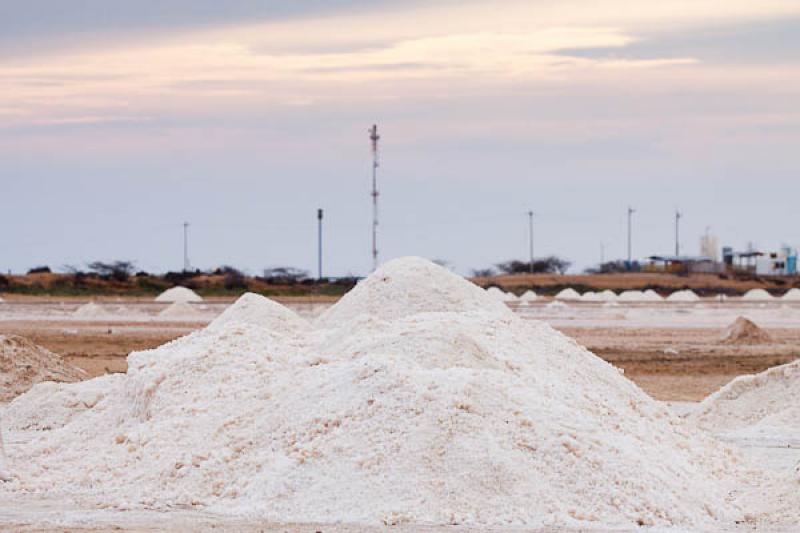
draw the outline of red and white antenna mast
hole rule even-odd
[[[378,142],[380,138],[377,132],[377,125],[374,125],[369,129],[373,159],[372,170],[372,193],[371,193],[373,204],[372,242],[372,248],[373,270],[377,269],[378,263],[377,234],[378,220],[378,199],[379,193],[377,187],[377,169],[379,165],[379,161]]]

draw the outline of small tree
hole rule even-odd
[[[49,266],[43,265],[44,266],[39,266],[29,269],[27,273],[29,274],[50,273],[51,273],[51,270]]]
[[[223,280],[223,284],[226,290],[244,289],[247,288],[246,276],[240,270],[228,265],[223,265],[216,270],[214,274],[220,274],[224,276]]]
[[[133,262],[129,261],[118,261],[120,260],[108,263],[100,261],[95,261],[89,264],[88,265],[89,270],[96,273],[103,278],[121,282],[127,281],[135,270],[135,266]]]
[[[268,283],[275,284],[287,284],[291,285],[299,282],[308,277],[308,271],[293,267],[276,267],[264,269],[263,279]]]
[[[545,258],[535,259],[533,263],[517,260],[513,260],[497,264],[496,266],[502,273],[507,274],[546,273],[553,273],[564,274],[568,269],[571,264],[571,262],[556,256],[549,256]]]

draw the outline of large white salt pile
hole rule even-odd
[[[667,301],[676,302],[695,302],[700,300],[699,296],[690,289],[684,290],[679,290],[672,293],[666,298]]]
[[[512,525],[553,529],[598,527],[631,529],[643,525],[674,526],[689,529],[729,527],[742,515],[729,503],[730,476],[736,473],[736,455],[646,395],[615,368],[541,322],[523,320],[478,287],[430,262],[406,257],[385,264],[323,314],[310,332],[287,311],[262,303],[263,321],[231,307],[227,316],[243,314],[153,350],[130,354],[128,372],[119,383],[107,383],[104,396],[57,428],[41,431],[30,443],[6,447],[14,481],[0,485],[0,492],[53,492],[111,507],[164,509],[190,507],[278,522],[500,526]],[[18,415],[36,394],[36,389],[16,399],[6,414],[10,428],[23,424]]]
[[[316,324],[323,327],[335,326],[361,315],[366,315],[385,320],[389,320],[424,312],[467,311],[483,311],[513,316],[512,312],[500,301],[492,297],[491,288],[486,291],[456,275],[441,276],[441,272],[446,270],[423,258],[404,258],[401,262],[393,261],[387,262],[345,295],[317,319]],[[504,292],[497,289],[504,297]]]
[[[765,438],[778,437],[785,439],[800,439],[800,360],[791,363],[771,368],[759,374],[739,376],[715,393],[706,398],[692,417],[699,426],[710,431],[740,436]]]
[[[554,296],[556,300],[576,301],[580,299],[580,294],[576,291],[570,287],[569,287],[562,290]]]
[[[108,314],[101,306],[93,302],[89,302],[78,307],[72,314],[74,317],[87,318],[91,318],[103,316]]]
[[[768,292],[761,288],[757,288],[748,290],[742,297],[743,300],[756,301],[761,301],[772,300],[773,296]]]
[[[263,296],[252,293],[246,293],[210,323],[207,329],[214,331],[221,330],[229,324],[241,324],[283,332],[295,335],[306,332],[310,327],[308,323],[294,312],[281,304]]]
[[[176,286],[166,290],[159,294],[154,300],[158,302],[198,302],[202,301],[202,298],[192,290],[188,288],[180,286]]]
[[[800,301],[800,288],[790,288],[782,297],[782,299],[792,301]]]
[[[28,390],[36,384],[45,381],[54,381],[71,382],[87,378],[86,374],[80,369],[66,362],[58,355],[22,337],[13,335],[9,336],[0,335],[0,403],[9,401]]]
[[[197,320],[203,318],[203,313],[194,307],[188,302],[172,302],[170,305],[159,312],[158,316],[161,318],[173,320]]]
[[[538,295],[533,291],[531,290],[526,290],[520,297],[519,299],[523,302],[532,302],[538,299]]]

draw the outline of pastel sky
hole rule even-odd
[[[447,260],[461,273],[506,259],[527,257],[527,210],[536,211],[535,253],[570,258],[575,272],[605,259],[625,256],[626,208],[634,205],[634,255],[638,257],[674,251],[674,211],[682,210],[681,251],[697,254],[699,237],[708,230],[731,247],[797,245],[800,193],[800,2],[775,0],[545,1],[484,1],[334,0],[298,2],[189,0],[134,1],[80,0],[19,0],[0,3],[0,228],[0,270],[23,271],[35,265],[82,265],[91,260],[131,259],[146,270],[163,271],[182,267],[182,223],[189,220],[191,265],[206,269],[229,263],[256,274],[268,266],[289,265],[316,270],[316,208],[325,208],[325,275],[365,274],[370,268],[370,157],[367,127],[376,122],[382,135],[380,258],[414,255]]]

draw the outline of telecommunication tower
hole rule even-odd
[[[377,131],[377,125],[373,125],[369,130],[373,160],[372,167],[372,192],[371,192],[373,207],[372,238],[372,248],[373,270],[377,269],[378,263],[377,233],[378,223],[378,199],[379,193],[377,187],[377,170],[379,166],[379,161],[378,142],[380,138]]]

